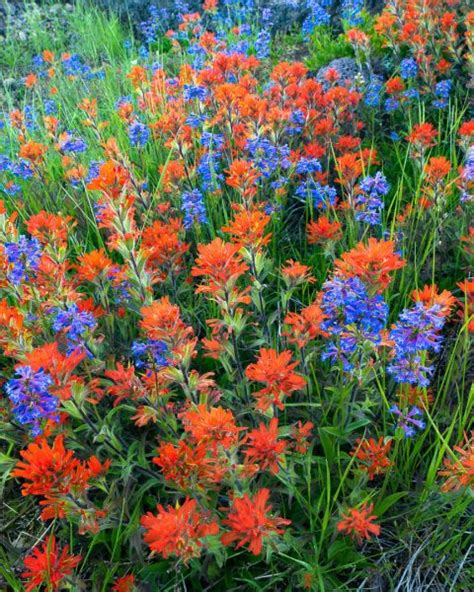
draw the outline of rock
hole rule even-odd
[[[328,64],[319,70],[315,76],[316,80],[325,86],[326,85],[325,74],[330,69],[334,69],[339,73],[341,82],[348,80],[353,80],[358,76],[363,75],[355,59],[350,57],[344,57],[333,60]]]

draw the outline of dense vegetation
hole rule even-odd
[[[55,9],[30,5],[7,24],[0,55],[3,77],[0,89],[0,374],[0,590],[53,591],[355,590],[472,591],[472,494],[474,485],[472,339],[474,328],[473,231],[474,121],[469,119],[474,14],[462,0],[400,0],[388,3],[381,14],[369,14],[358,0],[344,2],[335,13],[327,0],[307,0],[304,22],[275,28],[271,11],[255,11],[250,3],[205,1],[200,14],[152,8],[146,23],[128,23],[87,3]]]

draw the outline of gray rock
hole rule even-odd
[[[358,76],[363,75],[355,59],[350,57],[344,57],[333,60],[328,64],[319,70],[315,76],[316,80],[325,86],[326,85],[325,74],[330,69],[334,69],[339,73],[341,82],[349,80],[352,81]]]

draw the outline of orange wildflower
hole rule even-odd
[[[19,156],[28,160],[34,164],[38,164],[43,161],[44,155],[47,151],[47,146],[37,142],[31,141],[21,145],[19,152]]]
[[[192,558],[199,557],[203,546],[202,539],[208,536],[217,534],[219,529],[217,523],[210,520],[208,515],[198,509],[197,501],[187,498],[181,506],[177,504],[174,508],[169,505],[166,510],[161,504],[157,505],[158,514],[154,515],[150,511],[141,518],[141,525],[145,529],[144,540],[153,552],[162,555],[166,560],[171,554],[181,559],[186,563]]]
[[[298,365],[298,362],[291,362],[292,355],[291,351],[286,350],[279,354],[276,350],[262,348],[259,352],[259,357],[256,363],[251,364],[246,368],[245,375],[250,380],[263,383],[265,387],[253,394],[257,400],[257,409],[265,412],[273,402],[280,409],[285,409],[281,400],[281,396],[289,396],[294,392],[303,389],[306,384],[306,379],[293,371]]]
[[[134,88],[140,87],[143,83],[147,81],[147,77],[146,70],[142,66],[136,65],[131,67],[131,69],[127,77],[131,82]]]
[[[278,440],[278,418],[272,418],[268,427],[263,422],[255,429],[249,432],[246,438],[247,447],[245,451],[246,462],[255,463],[259,464],[259,469],[263,471],[267,469],[273,474],[277,474],[279,470],[278,464],[282,459],[282,455],[288,445],[285,440]]]
[[[29,73],[25,78],[25,85],[27,88],[31,88],[36,85],[38,81],[38,77],[33,73]]]
[[[111,590],[113,592],[133,592],[134,588],[135,580],[135,576],[130,574],[130,575],[123,576],[115,580]]]
[[[456,303],[456,299],[449,290],[443,290],[440,294],[437,287],[434,283],[433,285],[426,285],[421,289],[415,289],[411,296],[414,302],[420,301],[428,306],[437,305],[440,307],[439,316],[448,316]]]
[[[311,244],[323,243],[332,240],[339,240],[342,236],[341,225],[338,221],[330,222],[326,216],[320,216],[317,221],[311,221],[307,226],[307,231],[308,243]]]
[[[450,161],[443,156],[439,157],[432,157],[426,165],[425,168],[425,172],[427,179],[430,183],[435,184],[439,182],[448,175],[451,170],[451,165]]]
[[[78,498],[90,486],[89,481],[107,471],[110,465],[110,461],[101,464],[95,456],[91,456],[88,461],[80,461],[75,457],[73,452],[64,448],[64,435],[57,435],[51,448],[48,444],[46,439],[42,438],[30,444],[27,449],[20,452],[23,460],[18,462],[11,475],[30,482],[22,485],[22,496],[31,495],[42,496],[46,498],[40,503],[45,507],[41,515],[44,520],[57,516],[64,517],[65,497]]]
[[[374,523],[378,516],[372,515],[373,508],[373,504],[367,505],[365,502],[359,509],[355,508],[349,510],[348,513],[342,515],[342,520],[339,521],[337,525],[337,530],[354,538],[360,544],[362,543],[363,539],[370,540],[372,535],[378,536],[381,530],[380,525]]]
[[[120,165],[111,160],[109,160],[100,166],[100,167],[98,176],[90,181],[87,186],[87,189],[92,190],[99,190],[113,197],[118,197],[129,180],[129,173]]]
[[[282,275],[286,285],[289,288],[295,287],[306,282],[313,283],[315,280],[311,275],[310,271],[312,270],[307,266],[291,259],[289,259],[281,270]]]
[[[157,451],[158,455],[151,460],[159,467],[166,481],[173,481],[179,488],[183,489],[209,487],[221,481],[226,471],[224,464],[217,456],[208,455],[210,451],[207,443],[201,443],[192,447],[182,440],[176,444],[169,442],[161,442]]]
[[[442,492],[457,491],[464,488],[468,488],[474,491],[474,432],[472,432],[470,438],[465,435],[465,442],[454,447],[454,451],[458,453],[458,458],[454,460],[450,457],[446,457],[443,462],[445,468],[437,473],[439,475],[447,478],[441,488]]]
[[[145,390],[140,380],[135,374],[135,369],[133,366],[126,368],[121,363],[117,363],[115,370],[106,370],[103,375],[114,383],[106,389],[108,394],[115,398],[114,399],[113,407],[118,405],[124,400],[129,399],[136,400],[145,395]]]
[[[114,265],[112,261],[105,253],[103,249],[99,249],[90,252],[83,255],[78,258],[78,264],[75,266],[79,280],[93,282],[99,277],[108,277],[114,273]]]
[[[414,126],[410,134],[406,137],[407,141],[421,148],[428,148],[433,146],[437,143],[435,140],[438,134],[438,132],[431,123],[421,123]]]
[[[253,164],[251,161],[239,160],[234,160],[229,168],[226,183],[230,186],[242,192],[243,197],[250,198],[254,196],[256,192],[256,190],[254,186],[257,180],[260,176],[260,173],[255,169]]]
[[[367,439],[358,439],[355,444],[354,449],[350,454],[361,461],[360,468],[367,472],[369,480],[372,480],[376,475],[383,474],[393,463],[388,459],[387,454],[389,453],[392,443],[392,439],[385,442],[382,436],[376,442],[373,438]]]
[[[222,543],[226,546],[238,541],[236,548],[240,548],[244,545],[248,545],[249,550],[252,554],[257,555],[261,553],[263,546],[263,541],[269,537],[275,535],[279,535],[284,532],[281,527],[290,524],[290,520],[269,516],[272,507],[268,502],[270,492],[267,488],[262,488],[256,492],[255,496],[249,497],[246,493],[243,497],[234,499],[227,518],[223,520],[223,524],[229,527],[232,530],[223,534],[221,538]]]
[[[213,446],[221,445],[225,450],[237,444],[239,435],[243,428],[238,428],[235,422],[235,418],[232,412],[221,407],[212,407],[208,409],[205,405],[199,405],[195,408],[191,408],[184,412],[182,416],[184,426],[186,431],[190,433],[194,440],[198,443],[207,443]]]
[[[362,162],[360,158],[357,154],[347,153],[337,158],[336,167],[339,177],[338,182],[345,185],[349,185],[355,183],[356,179],[362,174]]]
[[[224,289],[227,290],[234,288],[237,281],[248,269],[247,265],[243,260],[239,252],[239,246],[226,243],[219,238],[215,238],[210,244],[198,244],[198,251],[199,255],[195,261],[196,265],[192,269],[190,274],[194,277],[199,277],[204,276],[207,281],[202,283],[196,290],[197,293],[214,293]]]
[[[284,323],[290,327],[284,331],[283,335],[287,337],[289,342],[296,345],[300,348],[304,347],[318,336],[327,334],[321,330],[321,324],[324,319],[324,315],[320,307],[317,303],[313,303],[302,309],[300,313],[291,312],[284,318]]]
[[[271,233],[265,235],[266,226],[270,223],[271,217],[260,210],[256,208],[240,210],[234,217],[232,221],[229,225],[222,227],[222,231],[231,235],[231,241],[241,247],[252,248],[258,250],[263,246],[268,244],[271,238]]]
[[[54,214],[41,210],[38,214],[30,216],[26,224],[27,229],[30,234],[38,239],[42,243],[46,245],[50,243],[56,244],[63,247],[67,241],[69,229],[76,225],[70,216],[62,216]]]
[[[56,592],[62,589],[62,584],[65,578],[70,575],[81,560],[81,555],[69,555],[69,547],[66,545],[61,551],[57,545],[55,535],[50,535],[42,544],[35,547],[30,555],[24,559],[24,565],[25,569],[22,574],[23,579],[28,580],[25,584],[25,592],[31,592],[39,587],[46,586],[49,592]]]
[[[363,242],[358,243],[356,247],[342,255],[341,258],[335,261],[335,269],[336,273],[345,277],[357,277],[377,292],[381,292],[386,289],[392,280],[390,273],[395,270],[402,268],[406,263],[394,250],[395,245],[394,241],[390,241],[378,240],[372,237],[370,237],[366,246]]]
[[[193,335],[193,329],[185,325],[180,316],[180,310],[178,306],[171,303],[166,295],[148,306],[142,307],[140,311],[142,318],[140,325],[150,339],[158,340],[174,346]]]

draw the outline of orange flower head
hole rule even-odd
[[[249,365],[246,369],[245,374],[248,379],[257,382],[263,383],[265,387],[253,394],[257,400],[257,409],[265,412],[273,402],[280,409],[285,409],[280,397],[283,395],[287,396],[296,391],[303,389],[306,384],[306,379],[293,371],[298,366],[298,362],[291,362],[292,355],[291,351],[286,350],[279,354],[276,350],[262,348],[259,352],[259,356],[257,362]]]
[[[180,342],[193,336],[193,329],[185,325],[180,316],[180,310],[178,306],[171,303],[168,297],[164,296],[150,305],[142,308],[140,311],[142,318],[140,325],[150,339],[163,341],[172,347]]]
[[[191,408],[184,412],[182,417],[185,429],[193,438],[198,443],[207,443],[213,446],[221,445],[225,450],[237,444],[239,435],[243,428],[238,428],[235,422],[235,418],[231,411],[223,409],[222,407],[212,407],[208,409],[205,405],[199,405],[195,408]]]
[[[153,552],[159,554],[166,559],[170,556],[175,556],[181,559],[186,563],[191,559],[200,556],[203,545],[202,538],[219,533],[217,523],[210,520],[208,515],[198,510],[197,501],[186,498],[183,504],[175,507],[170,506],[166,509],[161,505],[157,506],[158,513],[154,515],[150,511],[141,518],[141,525],[145,529],[144,540]]]
[[[465,436],[465,442],[454,447],[454,451],[458,453],[458,457],[454,459],[449,456],[444,459],[444,469],[438,472],[439,475],[447,478],[441,489],[444,492],[453,491],[457,491],[461,489],[467,489],[474,490],[474,432],[471,432],[471,437]]]
[[[412,144],[421,148],[428,148],[434,146],[436,143],[436,137],[438,136],[438,132],[431,123],[421,123],[414,126],[411,132],[406,138],[408,142]]]
[[[151,460],[160,468],[165,480],[174,482],[177,487],[184,490],[191,488],[208,489],[215,484],[219,484],[226,472],[225,462],[220,459],[206,443],[202,443],[192,446],[181,440],[176,444],[169,442],[161,442],[157,451],[158,455]]]
[[[443,156],[439,157],[432,157],[426,165],[425,168],[425,173],[427,177],[428,182],[432,184],[436,184],[443,180],[447,176],[451,170],[451,164],[449,160]]]
[[[265,230],[267,226],[271,221],[271,217],[255,207],[250,209],[243,209],[237,213],[232,221],[229,225],[222,227],[222,231],[231,235],[231,241],[241,247],[252,248],[258,250],[263,246],[268,244],[271,238],[271,233],[265,235]]]
[[[94,282],[99,277],[106,278],[112,276],[117,269],[110,258],[105,253],[103,249],[99,249],[90,252],[83,255],[78,258],[78,264],[75,266],[78,277],[81,281],[85,281]]]
[[[99,190],[114,198],[119,196],[123,189],[128,184],[129,178],[129,173],[120,165],[111,160],[109,160],[100,166],[100,167],[98,176],[90,181],[87,186],[87,189],[92,190]]]
[[[65,578],[70,575],[81,560],[81,556],[69,554],[69,548],[67,545],[61,550],[58,548],[55,536],[51,534],[42,544],[35,547],[30,555],[25,558],[24,563],[25,569],[22,574],[22,578],[29,581],[26,582],[25,592],[30,592],[41,586],[45,586],[50,592],[55,592],[63,588],[61,585]]]
[[[19,152],[19,156],[28,160],[34,164],[38,164],[42,162],[47,151],[47,146],[37,142],[31,141],[21,145]]]
[[[298,313],[291,312],[284,318],[284,323],[290,327],[284,331],[283,335],[286,336],[289,342],[296,345],[300,348],[304,347],[318,336],[323,336],[327,335],[321,328],[321,324],[324,319],[324,315],[319,305],[315,302],[303,309]]]
[[[307,282],[312,283],[315,281],[311,274],[311,268],[305,265],[290,259],[286,263],[281,272],[284,280],[288,288],[292,288]]]
[[[317,221],[311,221],[307,227],[308,244],[313,244],[324,243],[328,241],[333,241],[340,240],[342,237],[341,225],[338,221],[330,222],[326,216],[320,216]]]
[[[68,237],[68,230],[74,226],[73,219],[69,216],[63,216],[54,214],[41,210],[38,214],[34,215],[29,218],[26,224],[27,229],[30,234],[38,239],[41,243],[46,245],[49,243],[57,244],[58,246],[62,246],[66,244]]]
[[[225,533],[221,538],[222,543],[227,546],[237,541],[236,549],[248,544],[249,552],[255,555],[259,555],[262,550],[264,540],[271,536],[283,534],[284,530],[280,527],[290,524],[290,520],[270,516],[272,506],[268,503],[270,492],[267,488],[261,488],[252,498],[246,494],[240,498],[235,498],[229,511],[227,518],[223,520],[223,524],[229,527],[230,531]]]
[[[372,515],[373,508],[373,504],[367,505],[365,502],[359,509],[355,508],[351,509],[345,514],[342,515],[342,519],[337,523],[337,530],[352,537],[360,544],[362,543],[363,539],[370,540],[372,535],[378,536],[381,530],[380,525],[374,523],[378,516]]]
[[[354,449],[350,454],[356,457],[361,463],[360,468],[367,472],[370,481],[377,475],[385,473],[389,467],[393,464],[387,456],[391,448],[392,440],[385,441],[381,436],[377,442],[372,438],[365,440],[357,439]]]
[[[229,168],[226,183],[230,186],[242,192],[243,196],[251,198],[255,193],[254,185],[260,176],[260,173],[255,169],[253,164],[251,161],[239,160],[234,160]]]
[[[268,469],[272,474],[277,474],[279,470],[279,464],[282,460],[282,456],[287,446],[286,440],[278,440],[278,418],[272,418],[268,427],[263,422],[255,429],[249,432],[246,439],[247,447],[245,451],[246,461],[252,463],[257,463],[262,471]]]
[[[25,87],[30,88],[34,87],[37,83],[38,81],[38,77],[33,73],[29,73],[25,78]]]
[[[342,255],[341,258],[335,261],[335,269],[336,273],[345,277],[358,277],[368,286],[379,293],[386,289],[392,280],[390,273],[395,270],[402,268],[406,263],[398,254],[394,252],[395,244],[393,241],[378,240],[372,237],[370,237],[366,246],[362,241],[356,247]]]
[[[111,590],[113,592],[133,592],[135,583],[135,576],[130,574],[130,575],[123,576],[115,580]]]
[[[420,301],[430,307],[437,304],[440,308],[438,315],[442,316],[449,316],[453,308],[456,304],[456,299],[449,290],[444,290],[440,293],[437,286],[434,284],[432,285],[426,285],[421,289],[413,291],[411,297],[415,302]]]
[[[243,260],[239,252],[239,245],[234,245],[226,243],[219,238],[215,238],[210,244],[198,244],[198,250],[199,256],[196,258],[195,265],[190,272],[193,277],[204,277],[205,281],[198,287],[197,292],[212,293],[221,290],[228,290],[233,288],[240,277],[248,270],[248,266]]]

